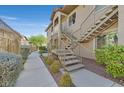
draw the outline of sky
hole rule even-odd
[[[60,5],[38,5],[40,6],[36,5],[24,5],[26,6],[22,5],[20,6],[18,5],[0,5],[0,18],[16,31],[28,37],[34,35],[43,34],[41,35],[46,35],[45,29],[48,25],[50,22],[51,12],[52,14],[53,9],[59,7],[63,7]]]

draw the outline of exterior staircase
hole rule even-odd
[[[81,44],[79,43],[86,43],[91,40],[95,37],[99,35],[100,34],[105,30],[118,21],[118,6],[116,5],[114,5],[110,7],[103,16],[99,17],[101,18],[95,22],[94,25],[93,25],[89,28],[85,32],[81,33],[81,37],[78,39],[72,34],[67,31],[62,31],[62,33],[66,38],[70,39],[71,43],[69,43],[66,47],[66,49],[70,49],[72,50],[77,46]],[[83,28],[79,29],[82,30],[82,29]]]
[[[79,43],[78,40],[75,36],[70,33],[66,31],[62,31],[62,32],[64,36],[65,37],[69,39],[70,39],[70,43],[67,44],[65,48],[65,49],[69,49],[72,50],[77,46],[78,46]]]
[[[65,70],[70,72],[71,71],[77,70],[83,68],[84,66],[81,62],[80,58],[79,58],[75,55],[74,55],[72,51],[68,49],[67,50],[65,49],[60,49],[56,51],[58,52],[57,53],[62,65],[63,65],[63,66]]]
[[[95,37],[102,33],[102,32],[108,28],[112,25],[117,22],[118,18],[118,6],[114,6],[116,5],[112,6],[111,7],[111,8],[107,10],[105,14],[103,16],[102,15],[100,19],[96,21],[94,25],[93,25],[83,33],[82,33],[81,37],[79,41],[81,43],[85,43],[91,40]]]
[[[93,25],[83,33],[82,34],[80,38],[78,39],[72,34],[67,31],[62,31],[63,39],[63,37],[68,39],[70,40],[70,44],[69,42],[66,46],[65,44],[65,49],[58,49],[56,52],[56,53],[58,56],[63,66],[66,71],[72,71],[83,68],[84,66],[81,62],[80,58],[77,57],[79,56],[74,55],[73,50],[73,48],[74,50],[76,46],[80,45],[80,43],[85,43],[91,40],[95,37],[102,33],[105,30],[112,25],[117,22],[118,14],[118,7],[114,5],[115,6],[113,6],[109,9],[107,10],[109,11],[106,11],[105,15],[104,15],[98,20],[93,24],[95,25]],[[61,40],[64,41],[64,39]],[[80,30],[82,30],[81,28]]]

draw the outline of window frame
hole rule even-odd
[[[115,34],[117,36],[117,41],[116,42],[114,41],[114,43],[113,44],[118,44],[118,33],[113,31],[106,34],[104,34],[100,36],[97,36],[97,38],[96,38],[96,48],[101,48],[102,46],[98,47],[98,39],[99,37],[103,37],[105,39],[105,45],[103,45],[103,46],[109,45],[110,40],[109,40],[109,37],[111,37],[112,34]],[[112,45],[112,42],[110,43],[110,45]],[[116,37],[113,37],[113,39]],[[111,39],[111,38],[110,38]]]
[[[95,11],[98,12],[103,10],[107,7],[109,6],[105,5],[96,5],[95,8]],[[98,9],[96,9],[97,6],[104,6],[102,8]]]
[[[75,12],[70,16],[69,17],[69,26],[70,26],[76,23],[76,12]]]
[[[59,18],[57,17],[54,21],[54,28],[57,24],[58,26],[59,20]]]

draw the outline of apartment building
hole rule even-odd
[[[48,48],[50,52],[54,52],[55,54],[55,50],[67,50],[73,52],[74,55],[91,59],[95,59],[95,49],[111,44],[119,44],[124,45],[124,36],[123,38],[124,30],[123,32],[124,26],[123,27],[124,21],[124,17],[123,19],[124,13],[123,14],[124,8],[124,6],[108,5],[66,5],[62,8],[59,8],[53,11],[53,12],[51,15],[51,22],[49,26],[48,26],[46,30],[48,38]]]
[[[19,33],[14,30],[3,21],[0,19],[0,52],[7,52],[11,53],[20,54],[20,50],[21,40],[22,36],[19,34],[21,33]]]

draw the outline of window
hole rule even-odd
[[[97,11],[105,7],[107,5],[96,5],[95,10]]]
[[[58,17],[57,17],[54,22],[54,26],[56,26],[58,23]]]
[[[51,32],[53,32],[53,27],[51,27]]]
[[[113,45],[118,43],[118,38],[117,33],[113,32],[110,33],[106,35],[100,36],[97,37],[97,48],[100,48],[107,45]]]
[[[104,36],[98,36],[97,39],[97,48],[99,48],[103,47],[106,43],[106,35],[102,35]]]
[[[69,18],[69,26],[70,26],[75,23],[76,17],[76,13],[72,14]]]
[[[111,33],[106,36],[107,40],[107,45],[110,45],[117,44],[118,40],[117,34],[114,32]]]

